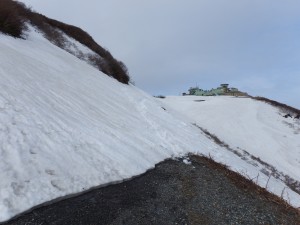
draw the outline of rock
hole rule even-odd
[[[288,117],[292,118],[292,117],[289,113],[283,116],[285,118],[290,118]]]

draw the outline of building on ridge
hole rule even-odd
[[[244,92],[239,91],[237,88],[231,87],[230,89],[229,84],[221,84],[220,86],[216,88],[212,88],[211,90],[205,90],[201,89],[198,87],[193,87],[189,88],[188,92],[189,91],[188,95],[203,96],[217,96],[221,95],[230,96],[248,96],[248,94]]]

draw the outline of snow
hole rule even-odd
[[[285,174],[296,181],[300,182],[300,119],[286,118],[283,117],[286,113],[266,103],[243,97],[219,96],[204,97],[200,96],[169,96],[161,100],[167,110],[174,110],[182,116],[180,117],[187,118],[192,123],[208,131],[219,138],[220,140],[229,145],[229,148],[241,154],[244,157],[248,156],[243,153],[245,151],[274,167],[283,180]],[[267,170],[262,163],[260,168]],[[250,160],[254,163],[259,164],[259,161]],[[300,205],[299,199],[295,204]],[[272,185],[267,186],[272,190]],[[248,173],[246,170],[242,173]]]
[[[0,122],[1,136],[0,155],[1,159],[0,168],[0,221],[6,220],[34,206],[62,196],[83,191],[92,187],[122,180],[142,173],[164,159],[173,156],[195,151],[197,147],[205,146],[197,136],[189,137],[191,133],[190,125],[177,120],[163,111],[158,103],[150,96],[132,86],[124,85],[105,75],[73,56],[51,44],[38,33],[31,32],[26,40],[19,40],[0,34],[0,60],[1,64],[0,75]],[[177,138],[183,134],[185,138]]]
[[[62,48],[71,54],[75,56],[80,59],[85,61],[91,65],[95,64],[90,60],[90,57],[99,59],[100,60],[104,60],[104,59],[86,46],[82,44],[73,38],[67,35],[61,31],[62,30],[57,29],[57,32],[60,32],[63,40],[63,44]]]
[[[245,176],[254,177],[260,174],[258,182],[262,186],[266,185],[268,178],[260,169],[241,159],[233,153],[215,143],[204,135],[204,133],[191,123],[191,118],[181,115],[175,110],[163,110],[162,106],[170,100],[170,105],[175,104],[176,98],[167,98],[166,102],[156,99],[133,86],[122,84],[100,72],[91,66],[52,44],[40,34],[31,29],[26,40],[16,39],[0,34],[0,198],[0,222],[5,221],[35,206],[55,199],[84,191],[94,187],[122,181],[142,173],[155,166],[155,164],[167,158],[183,156],[189,153],[211,155],[217,161],[230,165],[234,171],[245,171]],[[286,160],[280,169],[298,179],[297,171],[291,171],[290,168],[299,168],[299,156],[289,157],[296,152],[294,148],[288,153],[281,152],[281,158],[271,156],[272,163],[278,161],[276,165]],[[269,183],[272,192],[279,195],[286,185],[279,180],[271,179]],[[293,205],[300,206],[300,196],[286,187],[286,195]],[[187,103],[179,98],[179,106],[188,107]],[[243,136],[237,144],[241,147],[249,147],[241,144]],[[259,121],[266,119],[266,115],[260,115]],[[268,153],[261,153],[263,157],[268,159]],[[274,138],[278,138],[279,134],[273,131]],[[268,121],[263,128],[269,130]],[[286,125],[281,125],[287,130],[292,129]]]
[[[190,119],[191,123],[195,123],[205,129],[214,134],[235,149],[243,149],[264,161],[274,166],[279,170],[289,175],[295,179],[300,181],[300,121],[297,119],[283,117],[286,113],[280,111],[276,108],[266,103],[257,101],[250,98],[240,98],[224,96],[212,97],[197,97],[193,96],[179,97],[167,97],[164,102],[173,108],[185,115]],[[196,100],[206,100],[200,102]]]

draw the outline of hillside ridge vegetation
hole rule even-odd
[[[130,80],[128,70],[123,62],[119,61],[113,57],[109,51],[102,47],[85,31],[78,27],[61,22],[47,17],[30,9],[23,3],[11,0],[0,0],[0,32],[16,38],[24,38],[24,33],[27,29],[26,23],[28,23],[39,29],[49,41],[72,54],[73,53],[64,48],[66,40],[64,34],[74,39],[94,52],[95,54],[88,55],[86,61],[104,73],[116,79],[121,83],[128,84]],[[79,55],[74,55],[82,60],[84,58]]]
[[[293,114],[300,115],[300,110],[298,109],[283,103],[281,103],[277,101],[269,99],[265,97],[258,96],[256,97],[252,97],[253,99],[267,103],[275,107],[279,108],[288,112],[295,113]]]

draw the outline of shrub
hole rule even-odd
[[[300,110],[295,108],[279,102],[263,97],[257,96],[258,97],[253,97],[253,99],[260,101],[262,101],[274,106],[282,109],[295,114],[300,114]]]
[[[119,81],[123,83],[128,84],[130,80],[127,69],[124,63],[115,59],[110,53],[109,51],[98,45],[88,33],[77,27],[63,23],[59,21],[52,19],[46,17],[40,14],[39,13],[40,19],[44,21],[44,24],[36,24],[40,29],[44,31],[44,27],[45,23],[49,24],[51,27],[60,29],[66,34],[92,50],[100,56],[104,60],[93,60],[92,63],[100,70],[106,74],[113,77]]]
[[[25,21],[29,22],[43,32],[47,39],[59,47],[68,51],[65,45],[66,44],[66,40],[63,33],[64,33],[89,48],[99,56],[93,57],[88,57],[91,64],[104,73],[114,78],[123,83],[128,84],[130,80],[127,69],[124,63],[115,59],[110,53],[109,51],[98,45],[88,33],[77,27],[60,22],[49,18],[41,14],[34,12],[23,4],[17,1],[9,0],[0,0],[0,31],[11,36],[20,38],[22,36],[22,32],[26,29]],[[76,56],[80,58],[84,56]]]
[[[0,3],[0,31],[6,34],[10,35],[14,37],[19,38],[21,37],[23,32],[26,28],[24,21],[24,18],[20,16],[20,10],[23,10],[24,5],[22,3],[11,1],[13,0],[1,0]]]

